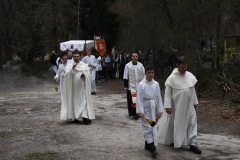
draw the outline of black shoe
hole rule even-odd
[[[147,141],[145,141],[145,150],[149,150],[149,149]]]
[[[83,124],[90,125],[91,124],[91,120],[87,118],[83,118]]]
[[[151,152],[151,156],[154,158],[156,158],[157,154],[155,144],[154,146],[154,142],[153,142],[149,144],[149,151]]]
[[[96,95],[96,92],[92,92],[91,95]]]
[[[152,157],[155,158],[156,158],[157,155],[156,148],[154,145],[154,143],[152,143],[148,144],[146,140],[145,142],[145,150],[151,151],[150,152]]]
[[[196,146],[192,145],[190,145],[190,151],[191,151],[196,154],[201,154],[202,153],[200,149]]]
[[[137,115],[133,115],[133,117],[136,121],[137,120],[141,117],[140,116],[136,114]]]
[[[74,119],[73,123],[74,122],[75,123],[79,123],[80,121],[78,119]]]
[[[157,153],[156,150],[152,151],[151,150],[151,155],[154,159],[155,158],[157,157]]]
[[[145,149],[151,152],[155,151],[156,149],[155,144],[154,146],[154,142],[153,142],[149,144],[145,141]]]

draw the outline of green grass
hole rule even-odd
[[[2,138],[7,136],[11,134],[10,132],[0,132],[0,137]]]
[[[31,132],[27,131],[18,131],[20,132],[16,131],[1,131],[0,134],[0,138],[3,138],[8,136],[12,136],[18,134],[26,134]]]
[[[60,159],[58,154],[55,152],[48,152],[44,153],[34,152],[36,153],[31,153],[27,155],[26,156],[24,159],[25,160],[56,160]]]

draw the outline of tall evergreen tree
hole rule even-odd
[[[111,8],[110,7],[114,1],[112,0],[83,0],[81,1],[80,20],[80,29],[81,27],[80,37],[83,39],[93,39],[93,36],[100,33],[105,39],[106,41],[107,49],[110,50],[116,43],[118,35],[119,26],[119,22],[117,18],[117,15],[111,12],[109,8]]]

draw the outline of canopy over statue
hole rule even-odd
[[[69,41],[68,41],[60,43],[60,51],[64,51],[63,52],[68,50],[73,51],[83,51],[84,49],[85,41],[86,43],[86,48],[94,48],[94,40],[71,40]]]

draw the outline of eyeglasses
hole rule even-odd
[[[81,56],[72,56],[75,58],[79,57]]]

